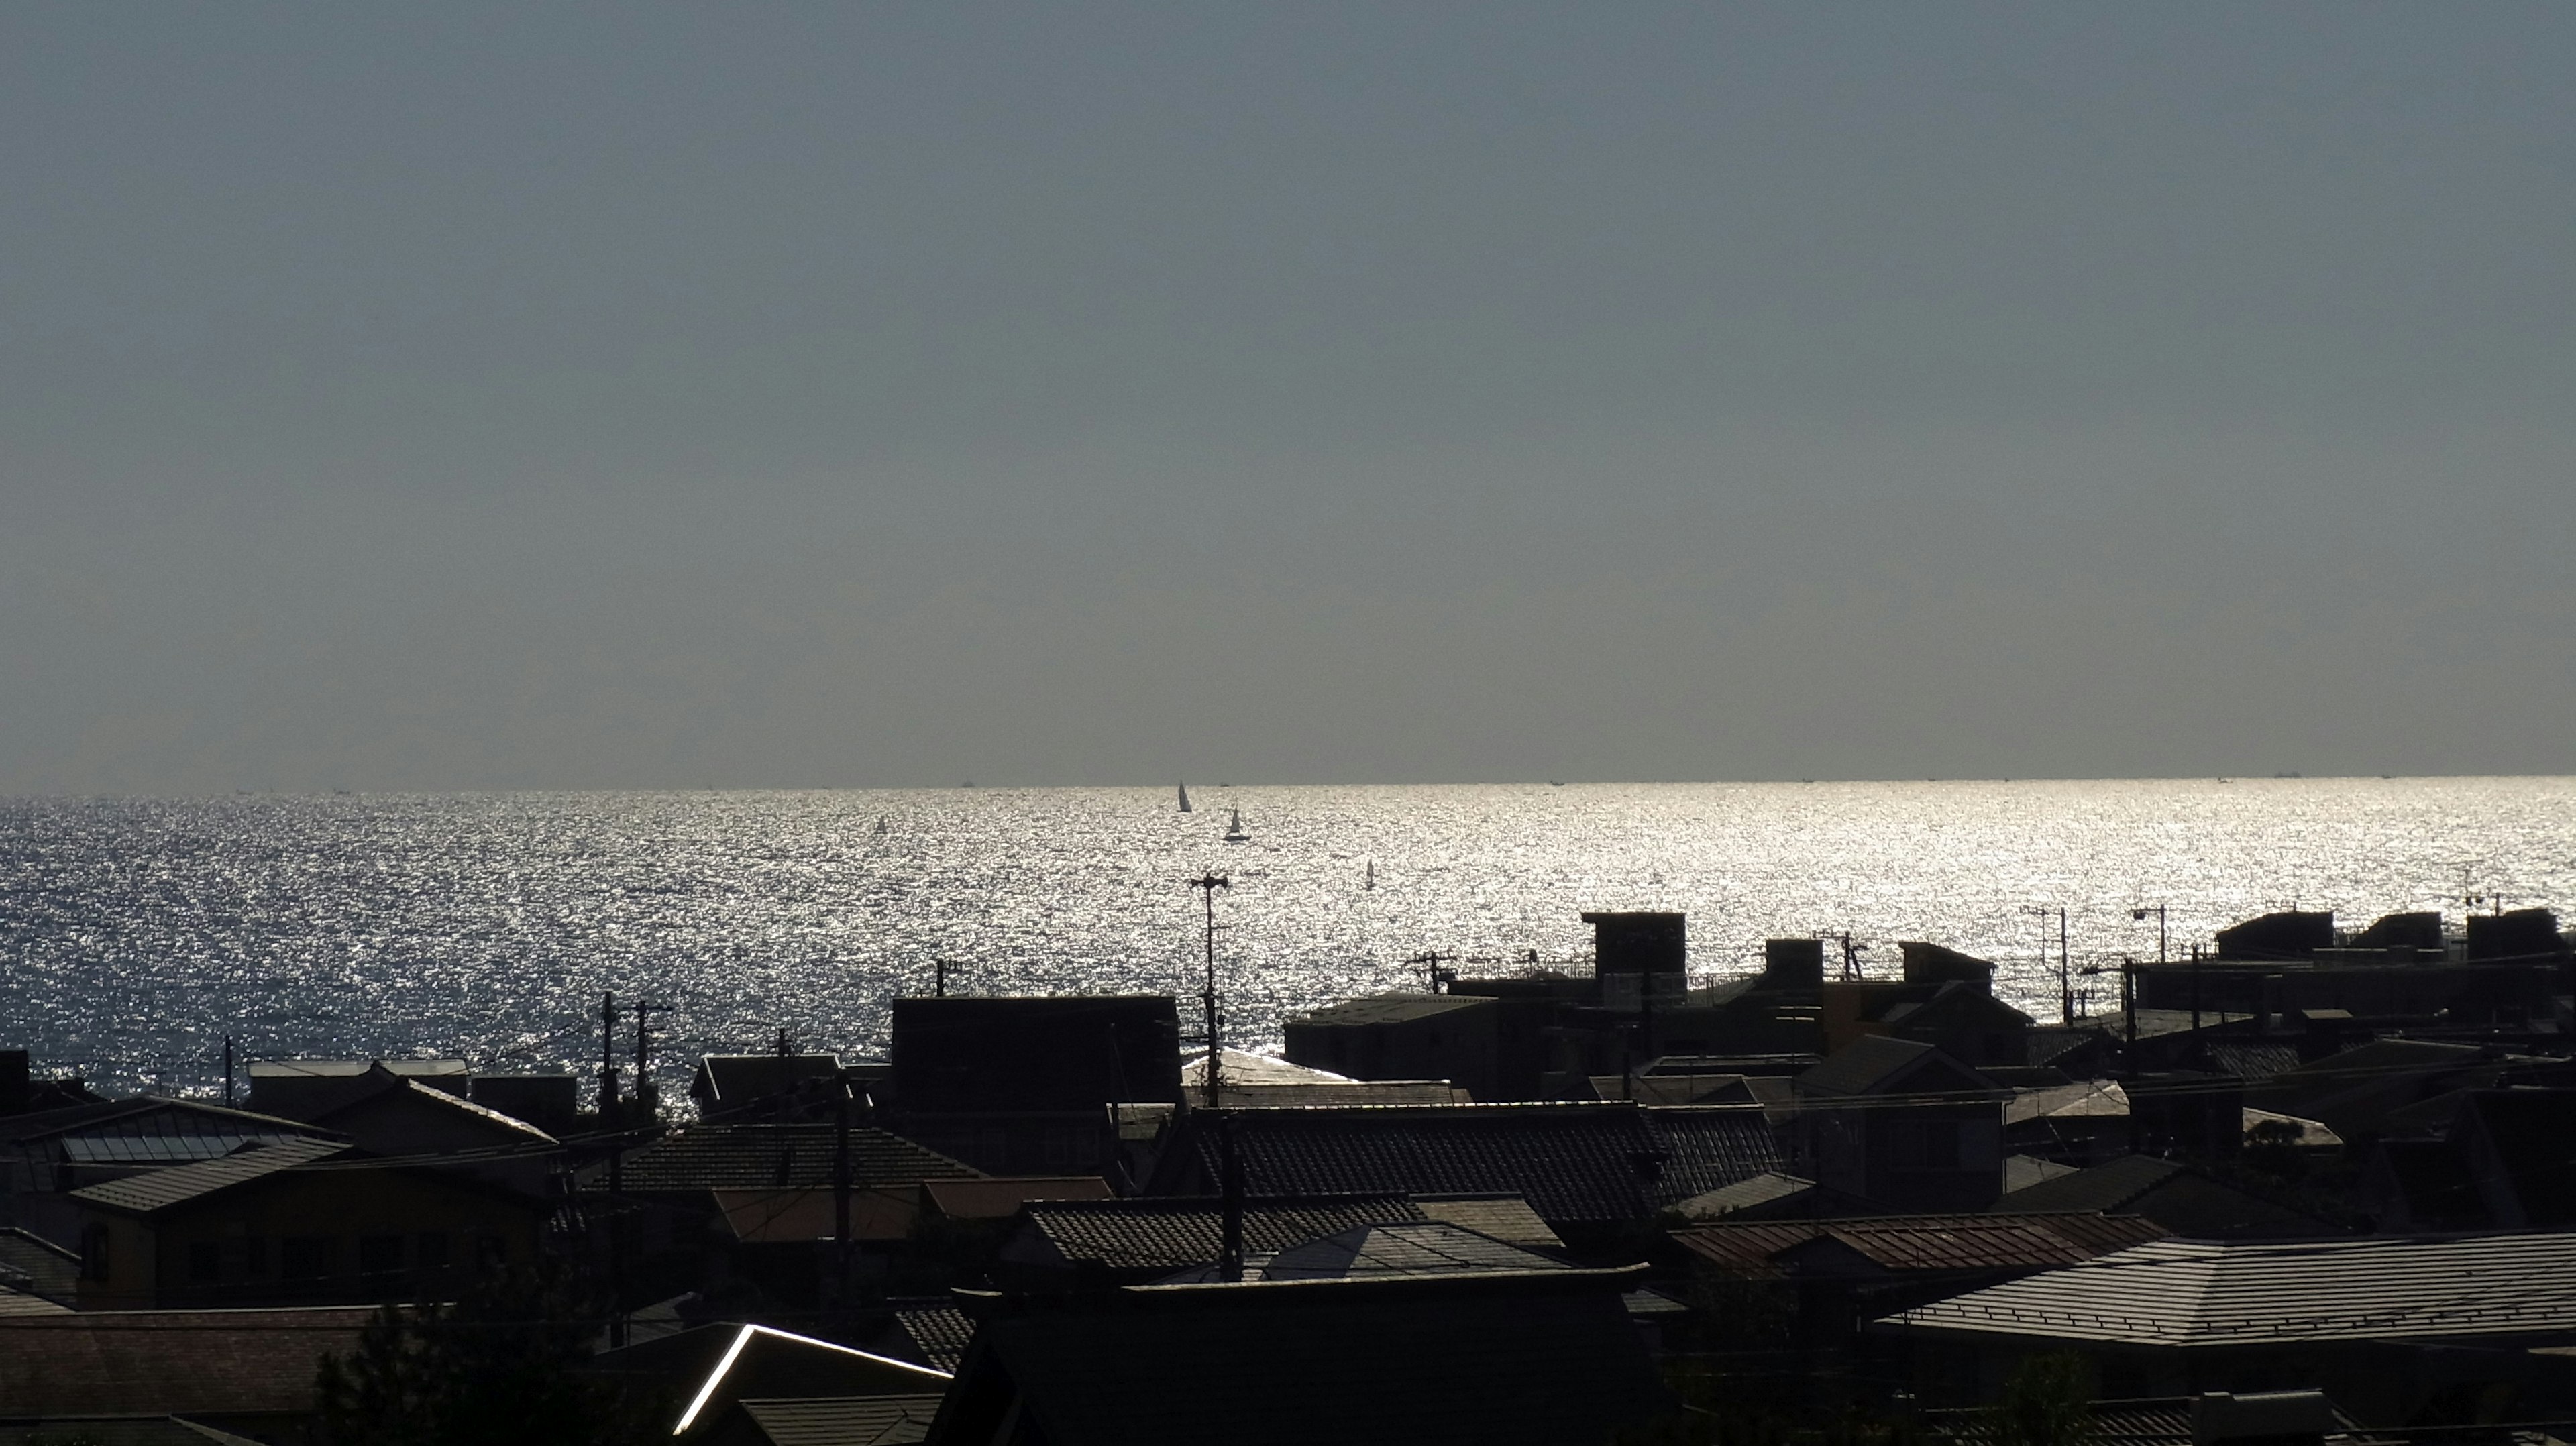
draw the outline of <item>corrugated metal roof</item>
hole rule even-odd
[[[349,1150],[346,1143],[322,1140],[290,1140],[244,1150],[218,1159],[173,1166],[90,1186],[71,1192],[71,1198],[101,1207],[135,1213],[147,1213],[224,1190]]]
[[[264,1145],[305,1137],[271,1133],[134,1133],[67,1134],[59,1142],[64,1160],[81,1164],[175,1164],[224,1157],[252,1144]]]
[[[1923,1328],[2153,1346],[2256,1345],[2321,1340],[2554,1335],[2576,1331],[2576,1233],[2298,1242],[2161,1241],[1899,1313],[1885,1323]]]
[[[1414,1196],[1414,1204],[1430,1219],[1454,1224],[1508,1244],[1544,1250],[1563,1249],[1563,1242],[1533,1211],[1527,1201],[1516,1195]]]
[[[2084,1261],[2166,1236],[2164,1228],[2137,1217],[2070,1214],[2016,1215],[1962,1214],[1835,1220],[1711,1224],[1674,1232],[1673,1240],[1731,1274],[1760,1278],[1793,1273],[1781,1256],[1817,1241],[1831,1240],[1884,1269],[1894,1271],[2041,1269]]]

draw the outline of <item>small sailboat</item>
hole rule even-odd
[[[1229,843],[1245,843],[1249,841],[1249,835],[1243,830],[1239,808],[1232,809],[1232,821],[1228,830],[1222,840]]]
[[[876,822],[873,832],[876,837],[884,837],[888,831],[888,818],[882,814]]]
[[[1186,784],[1183,780],[1179,785],[1178,792],[1178,812],[1187,814],[1193,811],[1186,789]]]
[[[1374,865],[1373,856],[1364,862],[1364,875],[1363,886],[1364,890],[1374,890]]]

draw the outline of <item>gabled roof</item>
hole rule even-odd
[[[2562,1339],[2576,1328],[2576,1233],[2298,1242],[2162,1241],[1898,1313],[1885,1324],[1975,1333],[2150,1346],[2255,1346],[2319,1341],[2548,1336]]]
[[[1426,994],[1390,992],[1318,1007],[1288,1021],[1289,1026],[1319,1026],[1348,1027],[1407,1023],[1468,1009],[1493,1007],[1494,1001],[1490,996],[1457,994]]]
[[[1456,1225],[1509,1244],[1540,1250],[1562,1250],[1564,1243],[1519,1195],[1490,1194],[1486,1195],[1424,1195],[1412,1197],[1415,1205],[1428,1219]]]
[[[1221,1085],[1271,1086],[1276,1085],[1320,1085],[1362,1083],[1344,1075],[1283,1059],[1225,1047],[1222,1052]],[[1207,1054],[1203,1048],[1184,1055],[1181,1067],[1183,1086],[1204,1089]]]
[[[444,1116],[482,1128],[497,1136],[533,1144],[555,1144],[555,1137],[534,1125],[409,1077],[387,1075],[367,1081],[362,1087],[311,1115],[312,1124],[350,1128],[367,1114],[404,1108]]]
[[[5,1285],[0,1285],[0,1317],[70,1314],[71,1307],[37,1294]]]
[[[905,1357],[953,1373],[971,1341],[975,1324],[964,1312],[950,1305],[897,1309],[894,1322],[902,1338],[901,1345],[912,1353]]]
[[[1199,1441],[1261,1446],[1353,1441],[1473,1441],[1482,1446],[1533,1446],[1601,1440],[1670,1406],[1620,1297],[1635,1273],[1563,1270],[1524,1273],[1140,1287],[1052,1301],[967,1297],[983,1326],[943,1406],[936,1434],[945,1439],[988,1439],[1009,1410],[1053,1446],[1146,1446]]]
[[[1521,1195],[1552,1228],[1642,1220],[1661,1205],[1773,1168],[1779,1163],[1777,1144],[1759,1107],[1709,1107],[1651,1110],[1616,1102],[1191,1112],[1158,1162],[1148,1194],[1209,1193],[1221,1177],[1217,1118],[1230,1118],[1249,1190],[1271,1195],[1511,1193]]]
[[[1005,1256],[1029,1264],[1064,1266],[1095,1260],[1113,1272],[1168,1272],[1214,1261],[1221,1251],[1221,1210],[1215,1200],[1192,1197],[1081,1202],[1030,1202],[1020,1236],[1005,1248]],[[1284,1200],[1251,1198],[1244,1206],[1244,1245],[1247,1252],[1265,1254],[1358,1225],[1427,1219],[1421,1207],[1401,1196],[1384,1194]]]
[[[1733,1213],[1801,1195],[1817,1188],[1815,1182],[1779,1171],[1771,1171],[1677,1202],[1673,1208],[1692,1220],[1716,1219]]]
[[[741,1399],[734,1406],[772,1446],[893,1446],[925,1440],[943,1397],[937,1393],[918,1395],[766,1399]]]
[[[1937,1092],[1992,1091],[1997,1088],[1980,1074],[1929,1044],[1882,1035],[1864,1035],[1796,1078],[1801,1095],[1854,1096],[1890,1091],[1920,1071],[1937,1069],[1956,1077],[1942,1081]]]
[[[1387,1275],[1418,1275],[1476,1271],[1565,1269],[1561,1262],[1441,1221],[1356,1226],[1273,1253],[1260,1269],[1261,1278],[1269,1280],[1321,1279]]]
[[[629,1192],[693,1192],[701,1190],[834,1185],[836,1152],[834,1124],[740,1124],[697,1124],[629,1154],[621,1165],[622,1187]],[[982,1178],[980,1171],[877,1127],[852,1125],[849,1130],[852,1179],[861,1186],[913,1183],[926,1180]],[[586,1188],[605,1189],[604,1169],[593,1169],[585,1180]]]
[[[1998,1213],[2068,1212],[2118,1212],[2142,1215],[2183,1236],[2310,1236],[2334,1233],[2332,1225],[2173,1161],[2132,1155],[2034,1184],[2002,1196],[1991,1209]]]
[[[701,1423],[713,1424],[735,1400],[797,1396],[912,1396],[943,1393],[951,1378],[945,1372],[757,1324],[739,1325],[728,1347],[696,1387],[674,1425],[672,1435],[682,1436]]]
[[[190,1202],[344,1152],[350,1148],[346,1143],[328,1140],[289,1140],[239,1151],[220,1158],[163,1168],[70,1191],[71,1200],[122,1213],[145,1214]]]
[[[49,1415],[104,1413],[198,1414],[304,1412],[314,1409],[319,1356],[352,1353],[373,1308],[328,1307],[311,1309],[102,1312],[0,1317],[0,1398],[12,1411]]]
[[[2166,1229],[2138,1217],[2079,1214],[1995,1215],[1968,1214],[1705,1225],[1673,1232],[1674,1241],[1731,1275],[1766,1279],[1796,1273],[1788,1256],[1819,1241],[1830,1241],[1880,1269],[1890,1272],[2036,1270],[2072,1264],[2167,1236]]]
[[[2110,1081],[2080,1081],[2066,1085],[2032,1089],[2017,1089],[2005,1104],[2004,1119],[2007,1126],[2038,1120],[2114,1117],[2125,1119],[2130,1113],[2128,1097],[2120,1084]]]
[[[0,1135],[21,1146],[48,1146],[77,1164],[171,1164],[224,1156],[248,1142],[333,1137],[333,1132],[300,1122],[193,1101],[144,1096],[0,1120]]]

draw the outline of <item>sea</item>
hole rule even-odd
[[[20,799],[0,802],[0,1045],[29,1047],[39,1073],[76,1073],[101,1088],[205,1094],[219,1088],[227,1036],[243,1058],[454,1056],[494,1071],[597,1068],[604,994],[618,1000],[621,1056],[633,1055],[636,1003],[648,1003],[653,1073],[676,1096],[696,1055],[775,1046],[882,1058],[890,999],[933,992],[940,959],[952,994],[1172,993],[1196,1035],[1211,895],[1224,1043],[1275,1051],[1286,1018],[1364,992],[1423,987],[1423,954],[1469,974],[1589,965],[1588,909],[1684,911],[1695,984],[1754,973],[1769,937],[1844,936],[1864,976],[1894,976],[1900,940],[1930,940],[1998,961],[2000,991],[2039,1018],[2058,1014],[2060,923],[2075,986],[2104,1014],[2116,1008],[2116,976],[2085,971],[2192,946],[2229,922],[2277,908],[2331,909],[2348,925],[2394,911],[2576,904],[2576,778],[2456,777],[1321,787],[1188,785],[1195,811],[1180,812],[1175,787],[774,792],[243,795],[200,799]]]

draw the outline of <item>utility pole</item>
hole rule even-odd
[[[2159,944],[2157,962],[2162,964],[2168,961],[2168,906],[2161,903],[2154,906],[2132,908],[2132,920],[2143,921],[2151,911],[2157,919]]]
[[[229,1108],[235,1104],[234,1078],[235,1072],[235,1050],[233,1037],[227,1034],[223,1038],[223,1065],[224,1073],[223,1096],[224,1105]]]
[[[831,1299],[836,1308],[847,1311],[852,1247],[851,1222],[852,1170],[850,1151],[850,1085],[845,1071],[835,1082],[835,1150],[834,1183],[835,1264]]]
[[[1429,992],[1435,995],[1442,993],[1444,985],[1454,986],[1458,976],[1454,970],[1443,968],[1444,964],[1456,962],[1458,956],[1432,950],[1413,956],[1405,962],[1410,966],[1425,972]]]
[[[1862,977],[1858,954],[1867,948],[1866,944],[1855,943],[1851,932],[1845,931],[1839,933],[1822,936],[1838,942],[1842,955],[1842,968],[1841,979],[1845,982],[1859,981]]]
[[[598,1106],[599,1123],[603,1130],[615,1129],[620,1112],[618,1069],[616,1062],[616,1038],[617,1016],[614,993],[603,994],[602,1017],[603,1047]]]
[[[934,996],[944,998],[948,976],[951,972],[964,970],[967,966],[959,961],[953,961],[942,958],[934,958]]]
[[[1235,1136],[1235,1120],[1229,1111],[1218,1116],[1221,1207],[1221,1243],[1218,1277],[1225,1282],[1238,1283],[1243,1279],[1244,1261],[1243,1227],[1245,1186],[1243,1168]]]
[[[654,1091],[649,1076],[649,1040],[652,1032],[648,1017],[653,1012],[668,1013],[673,1009],[671,1005],[638,1001],[635,1007],[636,1019],[635,1053],[634,1057],[635,1079],[633,1095],[643,1123],[650,1125],[657,1111]]]
[[[1189,882],[1189,886],[1202,891],[1205,902],[1205,985],[1202,993],[1207,1049],[1205,1081],[1205,1101],[1208,1108],[1218,1108],[1221,1097],[1221,1020],[1216,980],[1214,945],[1216,926],[1213,916],[1213,894],[1220,889],[1231,889],[1228,877],[1209,872]]]
[[[783,1026],[776,1029],[775,1046],[775,1055],[783,1060],[791,1056],[791,1043],[788,1030]]]
[[[2069,950],[2069,927],[2067,910],[2061,906],[2058,910],[2059,930],[2059,969],[2061,980],[2062,1008],[2063,1023],[2071,1028],[2076,1018],[2072,985],[2071,957]]]

